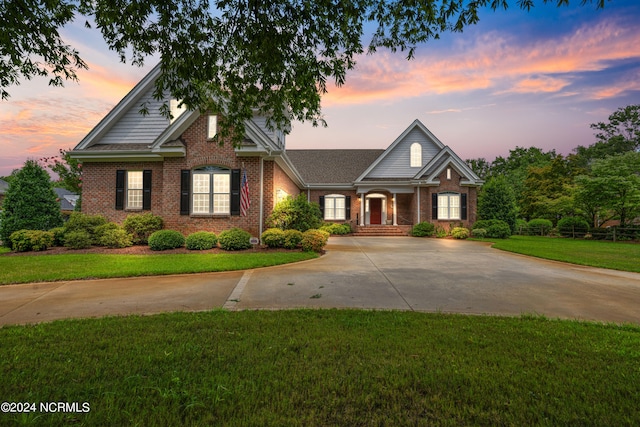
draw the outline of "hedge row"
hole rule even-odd
[[[297,230],[282,230],[278,228],[272,228],[265,230],[261,236],[263,243],[269,247],[274,248],[279,248],[294,249],[299,247],[305,251],[311,251],[320,252],[327,243],[330,233],[321,229],[311,229],[304,232],[304,233]]]

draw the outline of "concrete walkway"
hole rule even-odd
[[[196,311],[223,308],[230,309],[341,308],[387,309],[504,315],[541,314],[551,317],[640,324],[640,274],[577,266],[516,255],[492,249],[485,243],[439,239],[419,239],[407,237],[331,237],[326,255],[319,259],[283,266],[236,272],[77,281],[0,286],[0,325],[31,323],[67,318],[154,313],[172,311]]]

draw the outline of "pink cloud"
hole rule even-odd
[[[489,89],[497,93],[529,93],[536,92],[559,93],[571,83],[570,78],[550,75],[575,72],[596,71],[606,69],[606,62],[640,56],[640,33],[633,27],[623,27],[614,20],[604,20],[596,25],[585,25],[562,39],[537,41],[526,45],[518,45],[513,38],[496,31],[482,36],[472,41],[465,40],[454,45],[449,52],[430,55],[419,55],[414,61],[406,61],[402,56],[383,53],[360,58],[358,68],[347,77],[347,83],[344,87],[332,89],[324,99],[325,106],[344,104],[361,104],[388,99],[407,98],[431,94],[441,94]],[[596,99],[605,96],[614,96],[624,90],[637,87],[631,81],[616,90],[603,90],[586,96]]]

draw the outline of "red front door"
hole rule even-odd
[[[370,221],[370,224],[382,224],[382,199],[378,198],[369,199]]]

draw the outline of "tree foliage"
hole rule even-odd
[[[505,222],[510,228],[512,233],[515,229],[517,210],[516,199],[512,188],[504,177],[496,177],[491,179],[483,186],[478,198],[478,218],[481,220],[499,220]]]
[[[56,184],[76,194],[80,195],[82,191],[82,165],[78,159],[74,159],[69,155],[70,150],[59,149],[59,156],[41,158],[39,162],[57,174],[58,178]]]
[[[0,215],[0,240],[7,244],[12,233],[21,229],[38,230],[48,230],[62,225],[62,219],[60,208],[50,182],[50,178],[47,172],[33,160],[28,160],[20,171],[16,173],[7,190]]]
[[[311,121],[315,125],[324,123],[321,112],[320,99],[332,79],[338,86],[345,82],[347,72],[355,67],[357,56],[366,51],[372,53],[381,48],[404,52],[409,59],[414,56],[417,45],[448,32],[459,32],[479,21],[480,12],[505,8],[512,4],[527,10],[534,6],[534,0],[420,0],[407,2],[378,0],[351,0],[338,2],[299,0],[145,0],[17,0],[0,2],[0,14],[3,30],[0,36],[0,78],[2,99],[10,95],[5,88],[36,76],[49,76],[51,84],[60,85],[66,80],[77,80],[77,70],[88,68],[78,51],[64,42],[58,30],[76,18],[87,16],[101,32],[109,48],[117,52],[121,61],[141,65],[151,56],[159,57],[163,73],[156,82],[155,98],[164,99],[167,92],[190,108],[223,112],[226,119],[218,136],[232,136],[237,143],[244,135],[244,122],[257,110],[269,117],[269,126],[288,130],[291,120]],[[605,0],[581,0],[581,4],[595,3],[597,8],[604,7]],[[543,3],[569,4],[569,0],[538,0]],[[364,40],[371,25],[375,29],[368,43]],[[163,113],[170,115],[168,104],[163,106]]]
[[[592,174],[588,176],[581,176],[578,180],[579,185],[578,200],[588,206],[592,206],[593,212],[610,211],[620,220],[621,227],[623,227],[640,215],[640,153],[631,151],[617,156],[611,156],[595,161],[592,167]]]

